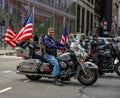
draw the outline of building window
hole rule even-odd
[[[93,5],[94,4],[94,0],[91,0],[91,4]]]
[[[85,22],[84,24],[85,16],[85,8],[82,8],[82,22],[81,29],[82,27],[81,33],[84,33],[84,29],[85,27],[84,26]]]
[[[90,36],[93,30],[93,13],[91,13],[91,20],[90,31]]]
[[[94,4],[94,0],[87,0],[88,2],[89,3],[93,5]]]
[[[80,32],[80,12],[81,6],[79,5],[77,5],[77,32]]]
[[[89,16],[90,18],[90,13],[87,9],[86,21],[86,35],[88,35],[90,23],[89,24],[90,21]]]
[[[90,2],[90,0],[88,0],[86,1]]]

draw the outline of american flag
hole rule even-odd
[[[68,25],[64,24],[64,29],[62,35],[61,42],[62,44],[66,44],[68,41],[68,33],[67,26]]]
[[[65,45],[68,43],[68,35],[69,33],[68,32],[66,23],[64,23],[64,29],[62,34],[61,43]],[[64,50],[61,50],[61,53],[64,53]]]
[[[19,42],[15,41],[13,42],[12,40],[15,36],[15,34],[10,26],[8,26],[5,36],[5,37],[4,41],[9,45],[12,47],[15,47],[17,45],[15,44]]]
[[[20,29],[19,31],[13,39],[13,41],[19,40],[17,41],[21,42],[24,40],[25,40],[29,38],[32,38],[33,25],[32,21],[33,17],[33,12],[31,11],[27,19],[23,25]]]

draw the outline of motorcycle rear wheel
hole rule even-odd
[[[97,80],[99,76],[98,74],[98,70],[95,69],[95,70],[86,69],[86,71],[87,75],[84,74],[83,71],[80,71],[79,75],[78,76],[78,81],[84,85],[88,86],[94,84]]]
[[[40,79],[41,77],[42,79],[42,76],[34,75],[26,75],[27,78],[33,81],[36,81]]]

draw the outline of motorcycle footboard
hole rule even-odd
[[[32,73],[24,72],[16,71],[17,74],[24,75],[31,75],[42,76],[43,77],[54,78],[54,75],[50,74],[44,74],[36,73]]]

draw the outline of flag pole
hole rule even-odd
[[[32,18],[33,26],[33,30],[32,34],[33,36],[34,30],[34,14],[35,10],[33,6],[32,12],[33,10],[33,20]]]
[[[66,22],[66,18],[64,16],[63,21],[63,26]]]

